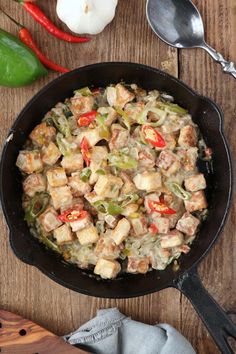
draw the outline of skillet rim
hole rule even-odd
[[[176,280],[197,266],[210,250],[218,238],[226,222],[229,212],[232,199],[233,181],[233,176],[232,161],[229,146],[223,130],[224,117],[221,109],[213,100],[205,96],[199,94],[181,80],[159,69],[147,65],[131,62],[121,62],[104,62],[87,65],[73,70],[58,77],[50,82],[42,88],[31,98],[18,115],[16,119],[8,132],[7,138],[13,133],[18,124],[23,118],[25,113],[32,104],[51,87],[63,80],[65,76],[69,77],[77,73],[91,69],[98,69],[102,67],[122,65],[123,66],[142,69],[146,71],[155,72],[172,81],[173,81],[186,90],[194,97],[198,97],[200,101],[204,101],[214,108],[217,113],[219,123],[217,129],[219,132],[227,157],[229,180],[228,192],[227,197],[227,201],[222,218],[221,223],[206,249],[188,269],[180,270],[169,284],[163,285],[162,287],[157,285],[156,289],[152,289],[136,291],[128,295],[105,296],[109,298],[128,298],[140,296],[156,292],[162,289],[175,286]],[[45,270],[42,266],[35,264],[32,260],[17,252],[14,246],[13,227],[4,202],[3,173],[3,168],[4,162],[7,157],[7,147],[8,145],[6,139],[2,150],[0,166],[0,196],[3,213],[9,230],[9,237],[10,245],[17,258],[27,264],[35,266],[39,270],[48,277],[57,283],[67,288],[86,295],[94,296],[104,298],[104,295],[98,294],[93,290],[93,294],[80,286],[74,286],[60,279],[52,273]],[[100,281],[107,282],[106,280],[102,280]]]

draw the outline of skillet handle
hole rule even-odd
[[[193,267],[193,269],[186,273],[174,283],[174,287],[181,291],[191,302],[196,311],[212,336],[215,342],[223,354],[234,354],[234,352],[227,341],[227,337],[233,337],[236,341],[236,326],[227,315],[224,311],[215,301],[203,286],[201,282],[197,273],[197,269]]]

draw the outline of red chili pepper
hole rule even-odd
[[[98,88],[95,88],[91,89],[91,91],[93,95],[97,95],[100,94],[100,89]]]
[[[52,22],[43,12],[38,6],[30,1],[22,0],[15,0],[17,1],[21,4],[26,11],[52,35],[62,40],[69,42],[77,43],[86,42],[90,40],[90,38],[84,37],[75,36],[71,34],[65,32],[60,29],[53,24]]]
[[[142,132],[144,136],[145,140],[151,144],[156,147],[165,147],[166,145],[164,138],[162,137],[160,133],[159,133],[152,127],[148,125],[143,125],[142,128]]]
[[[88,213],[87,212],[87,211],[76,209],[78,208],[72,208],[67,210],[57,217],[58,219],[59,220],[63,222],[72,222],[80,220],[86,217]]]
[[[19,32],[19,36],[20,40],[24,43],[30,48],[32,49],[42,63],[43,64],[48,68],[52,70],[64,73],[69,72],[70,70],[55,63],[46,57],[40,50],[37,46],[37,45],[34,41],[28,29],[16,21],[9,15],[2,10],[3,13],[13,22],[20,28]]]
[[[86,164],[86,166],[89,166],[90,164],[91,159],[90,158],[89,144],[87,139],[85,138],[87,137],[83,137],[82,141],[81,141],[80,145],[82,156]]]
[[[148,205],[152,212],[157,212],[161,214],[172,215],[172,214],[176,214],[176,211],[170,208],[165,204],[161,202],[157,202],[152,200],[149,200]]]
[[[97,111],[93,110],[94,111],[91,111],[80,116],[78,120],[78,125],[81,126],[87,126],[92,122],[94,121],[97,115]]]
[[[151,234],[155,234],[158,233],[158,230],[157,226],[153,223],[152,224],[151,223],[149,227],[149,231]]]

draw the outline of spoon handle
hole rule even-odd
[[[222,67],[224,72],[230,74],[235,78],[236,78],[236,69],[233,62],[227,61],[223,58],[223,56],[210,46],[206,43],[205,43],[200,47],[206,50],[212,57],[216,62],[220,63]]]

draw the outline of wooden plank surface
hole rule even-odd
[[[177,51],[160,42],[151,31],[147,24],[145,16],[145,0],[120,0],[115,20],[103,33],[95,37],[89,44],[73,45],[57,40],[49,35],[24,12],[14,1],[2,0],[0,5],[31,30],[35,39],[47,55],[59,63],[71,68],[102,61],[130,61],[143,63],[166,70],[185,81],[201,93],[210,97],[220,104],[225,114],[225,131],[231,145],[232,152],[236,154],[236,144],[235,140],[236,128],[234,122],[236,114],[235,105],[236,82],[233,78],[223,75],[219,66],[200,50]],[[150,295],[138,298],[122,300],[114,300],[98,299],[81,295],[57,285],[34,268],[21,263],[13,254],[8,243],[8,231],[3,218],[1,218],[0,255],[0,308],[18,313],[59,335],[72,331],[95,315],[97,309],[117,306],[125,314],[135,319],[148,323],[167,322],[183,333],[190,341],[199,354],[219,354],[218,350],[188,301],[177,290],[169,289]],[[236,309],[235,285],[236,281],[232,266],[236,264],[235,243],[235,209],[232,205],[230,216],[222,236],[200,267],[200,273],[204,284],[217,301],[227,310]],[[207,33],[207,40],[227,57],[236,62],[236,44],[235,40],[236,24],[236,0],[211,0],[203,1],[195,1],[203,15]],[[0,143],[2,144],[15,117],[29,99],[42,87],[59,75],[51,72],[47,77],[26,88],[16,89],[0,89]],[[52,19],[59,24],[55,12],[55,0],[38,0],[39,4]],[[13,33],[17,33],[16,27],[0,13],[0,27]]]

